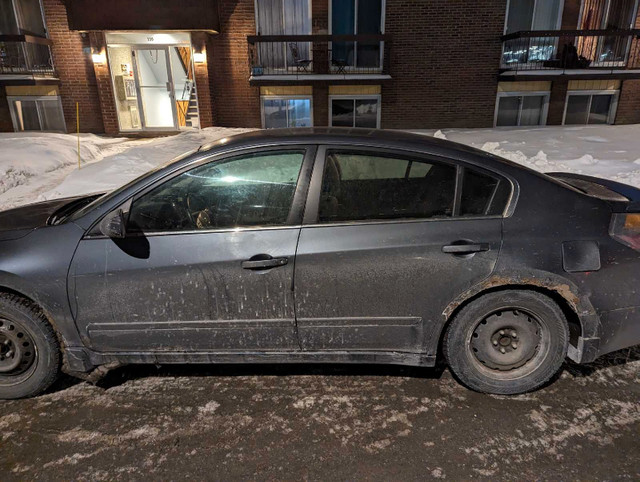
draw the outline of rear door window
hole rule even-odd
[[[318,212],[318,223],[394,219],[421,219],[484,216],[502,216],[511,195],[511,183],[505,178],[482,170],[459,166],[454,163],[407,157],[401,155],[343,150],[329,150],[326,156]]]
[[[388,219],[449,217],[453,212],[456,177],[456,167],[448,164],[409,159],[391,155],[380,155],[341,151],[330,151],[326,158],[318,217],[319,222]]]

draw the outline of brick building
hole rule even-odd
[[[637,0],[446,0],[137,0],[0,0],[0,131],[25,130],[76,131],[76,105],[82,131],[126,135],[152,135],[215,125],[232,127],[339,126],[406,128],[485,127],[604,123],[640,123],[640,19]]]

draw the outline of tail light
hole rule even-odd
[[[640,251],[640,213],[626,214],[619,213],[621,214],[614,214],[612,220],[610,227],[610,234],[615,240],[632,248],[635,250]]]

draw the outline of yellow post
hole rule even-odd
[[[77,142],[78,162],[78,169],[82,168],[81,167],[80,145],[80,134],[79,125],[80,127],[79,118],[79,104],[80,103],[76,102],[76,115],[77,123],[76,121],[77,127]]]

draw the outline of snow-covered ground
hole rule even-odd
[[[81,135],[81,170],[77,165],[77,138],[73,135],[46,133],[0,133],[0,210],[30,202],[112,189],[173,158],[202,144],[242,132],[249,129],[207,128],[173,136],[149,139],[108,138],[89,134]],[[626,126],[592,126],[480,129],[447,129],[439,131],[413,131],[471,145],[499,155],[541,171],[568,171],[604,177],[640,187],[640,125]]]

